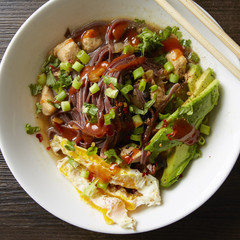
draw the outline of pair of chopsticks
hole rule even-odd
[[[159,5],[181,25],[197,40],[220,62],[231,72],[238,78],[240,79],[240,70],[236,67],[220,52],[207,40],[176,10],[165,0],[155,0]],[[236,54],[239,59],[240,57],[240,49],[239,45],[232,40],[218,25],[203,11],[191,0],[178,0],[187,8],[205,25],[227,46],[230,50]]]

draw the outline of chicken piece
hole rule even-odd
[[[74,62],[76,60],[76,56],[80,49],[76,43],[74,42],[72,38],[70,38],[61,43],[56,46],[53,51],[54,55],[58,57],[61,62],[68,62],[69,60]]]
[[[183,77],[186,72],[187,59],[183,56],[181,51],[179,49],[175,49],[166,55],[167,60],[171,62],[173,64],[174,68],[174,73],[179,75],[180,78]]]
[[[129,158],[131,159],[131,163],[133,163],[140,162],[140,161],[142,154],[141,150],[136,148],[132,146],[128,147],[130,146],[125,146],[121,148],[121,151],[120,156],[122,159]]]
[[[42,106],[42,112],[45,116],[49,116],[53,114],[57,109],[52,105],[51,106],[51,102],[50,104],[49,101],[52,102],[54,101],[54,98],[52,90],[47,86],[45,85],[43,88],[41,97],[40,102],[40,103]]]
[[[89,29],[84,35],[81,43],[84,50],[88,53],[92,52],[100,46],[102,45],[103,41],[101,37],[98,32],[93,29]]]

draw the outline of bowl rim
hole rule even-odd
[[[131,231],[127,232],[111,231],[100,231],[88,228],[81,227],[73,222],[66,220],[61,217],[59,217],[58,213],[54,210],[48,208],[45,203],[40,202],[40,201],[36,196],[32,194],[28,187],[23,184],[21,180],[19,180],[18,173],[13,169],[12,165],[8,160],[8,152],[4,146],[4,140],[0,133],[0,148],[3,155],[5,161],[7,165],[14,177],[27,194],[38,204],[47,211],[54,215],[56,217],[70,224],[80,228],[95,232],[111,234],[134,234],[138,233],[147,232],[161,228],[174,223],[182,219],[190,214],[204,204],[220,187],[229,175],[237,160],[240,152],[240,147],[236,148],[235,149],[235,161],[233,161],[231,167],[229,164],[229,170],[224,173],[224,177],[222,177],[220,181],[215,185],[211,191],[209,189],[207,196],[203,202],[201,201],[196,204],[186,211],[182,216],[178,216],[176,219],[172,220],[158,228],[155,227],[140,231],[133,232]],[[34,18],[43,10],[50,5],[58,1],[56,0],[49,0],[41,6],[34,12],[30,15],[17,31],[12,39],[9,44],[3,56],[0,66],[0,84],[1,86],[3,71],[4,73],[4,67],[8,54],[15,42],[20,32],[27,26],[30,21]],[[233,52],[233,56],[238,60],[238,69],[240,66],[240,62],[236,55]],[[207,12],[203,9],[215,22],[217,21]],[[195,4],[199,6],[196,2]],[[240,141],[238,145],[240,146]],[[209,190],[211,193],[209,195]]]

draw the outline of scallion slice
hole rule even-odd
[[[135,115],[132,117],[133,123],[135,127],[136,128],[142,125],[143,123],[142,119],[140,115]]]
[[[76,70],[74,71],[80,72],[84,67],[85,66],[77,61],[72,65],[72,69]]]
[[[129,92],[133,90],[133,86],[129,84],[127,84],[123,86],[120,91],[121,91],[122,94],[125,95],[129,93]]]
[[[134,80],[135,80],[142,77],[144,75],[144,71],[142,67],[140,67],[136,69],[133,71]]]
[[[109,112],[109,113],[104,115],[104,124],[106,125],[110,125],[111,124],[111,120],[114,119],[115,119],[115,110],[113,107]]]
[[[201,124],[200,127],[200,133],[207,135],[211,134],[210,133],[210,128],[211,130],[210,126],[203,124]]]
[[[73,159],[74,158],[69,157],[68,162],[73,168],[77,168],[79,165],[80,164]]]
[[[150,91],[153,92],[155,92],[158,88],[159,87],[155,84],[156,85],[153,85],[150,87]]]
[[[92,94],[94,94],[98,92],[99,90],[100,92],[100,89],[97,83],[94,83],[89,89]]]
[[[82,85],[83,83],[81,80],[79,83],[80,76],[76,76],[78,77],[75,77],[72,83],[72,87],[73,87],[78,90],[78,88],[79,90]]]
[[[171,73],[169,76],[169,81],[172,83],[177,83],[179,80],[179,75],[177,74]]]
[[[70,71],[72,66],[71,65],[69,62],[61,62],[60,65],[60,70],[64,70],[68,72]]]
[[[63,90],[61,90],[55,97],[57,101],[61,102],[62,101],[67,97],[67,93]]]
[[[102,76],[102,78],[105,84],[109,85],[111,82],[113,86],[116,87],[117,87],[118,81],[117,83],[117,78],[113,77]]]
[[[88,170],[84,169],[82,169],[80,175],[80,176],[84,178],[88,178],[90,173],[89,172]]]
[[[145,90],[146,86],[147,83],[145,79],[141,79],[139,86],[139,91],[143,92]]]
[[[71,106],[69,101],[62,101],[61,103],[61,107],[64,112],[70,111],[71,110]]]
[[[106,190],[109,184],[110,183],[104,182],[106,183],[98,181],[97,183],[97,187],[101,189]]]
[[[168,73],[172,72],[174,69],[174,67],[172,63],[168,61],[168,63],[167,61],[164,65],[164,68],[167,72]]]
[[[90,60],[90,56],[83,50],[80,50],[77,55],[77,57],[83,64],[87,64]]]
[[[112,98],[116,98],[118,94],[119,90],[118,92],[118,89],[106,88],[108,89],[106,89],[104,94],[109,97]]]

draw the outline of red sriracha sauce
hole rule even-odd
[[[182,51],[183,53],[183,48],[178,39],[174,38],[168,38],[168,39],[162,42],[163,46],[163,49],[167,52],[169,52],[175,49],[178,49]]]
[[[42,142],[43,140],[43,138],[41,134],[39,133],[37,134],[36,135],[37,139],[38,137],[39,142]]]
[[[196,143],[198,140],[200,135],[199,130],[196,129],[193,125],[189,124],[187,120],[183,118],[179,118],[174,121],[173,128],[173,132],[167,135],[170,141],[171,140],[177,140],[182,142],[188,145],[192,145]]]

